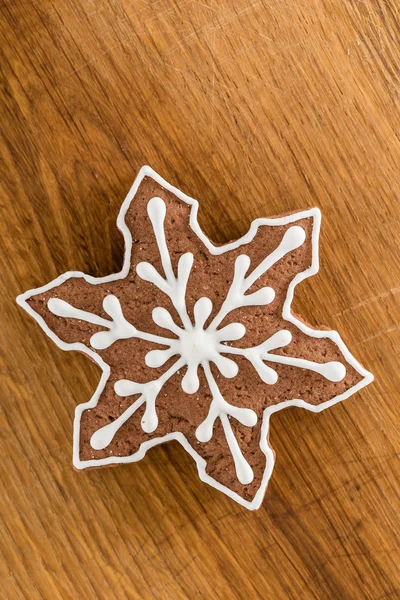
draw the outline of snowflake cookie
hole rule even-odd
[[[80,272],[67,272],[45,286],[20,295],[17,301],[63,350],[79,350],[94,360],[104,372],[91,400],[78,406],[75,413],[73,463],[76,469],[139,461],[153,445],[177,439],[195,460],[200,478],[249,509],[259,508],[274,466],[274,453],[268,441],[270,414],[292,405],[318,412],[346,398],[374,379],[350,353],[336,331],[312,329],[292,314],[291,304],[296,284],[318,271],[318,245],[320,210],[312,209],[272,219],[256,219],[242,239],[215,247],[200,229],[197,219],[198,203],[164,181],[150,167],[143,167],[121,208],[117,223],[124,236],[126,249],[123,269],[117,274],[96,278]]]

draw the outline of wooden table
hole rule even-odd
[[[1,396],[0,591],[1,599],[243,599],[394,600],[400,598],[399,547],[399,327],[400,125],[397,81],[400,40],[395,0],[257,0],[3,0],[1,6],[2,152],[0,241],[3,259],[1,297],[2,392]],[[257,513],[250,512],[198,480],[194,463],[177,443],[154,448],[140,464],[76,474],[71,465],[73,407],[89,398],[98,383],[99,369],[82,355],[61,352],[14,302],[15,295],[73,269],[101,276],[120,269],[123,247],[115,222],[119,207],[139,168],[146,163],[201,202],[200,223],[217,243],[245,234],[252,219],[319,205],[323,212],[320,273],[298,287],[293,308],[312,324],[337,328],[358,359],[375,374],[376,382],[351,399],[317,416],[297,408],[274,415],[271,440],[279,458],[264,504]]]

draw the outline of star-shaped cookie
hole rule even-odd
[[[76,469],[139,461],[152,446],[177,439],[195,460],[200,478],[251,510],[260,507],[274,464],[274,454],[268,440],[270,414],[292,405],[318,412],[348,397],[374,379],[350,353],[336,331],[312,329],[290,311],[296,283],[318,272],[318,240],[321,216],[318,208],[270,219],[256,219],[242,239],[216,247],[200,229],[197,219],[198,203],[164,181],[149,167],[142,168],[121,208],[117,223],[125,238],[125,258],[121,272],[98,279],[80,272],[68,272],[43,287],[21,294],[17,301],[62,349],[83,351],[104,371],[94,397],[75,408],[73,463]]]

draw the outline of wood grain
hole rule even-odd
[[[3,261],[0,291],[2,366],[0,418],[1,463],[0,468],[0,597],[7,600],[256,598],[336,600],[393,600],[400,597],[399,554],[399,428],[400,168],[398,75],[400,56],[398,9],[396,0],[194,0],[3,0],[0,7],[2,156],[0,241]],[[322,210],[321,273],[299,286],[293,308],[312,324],[336,327],[359,360],[375,374],[376,382],[348,401],[317,416],[295,408],[274,416],[271,441],[279,457],[264,505],[257,513],[249,512],[198,480],[193,461],[176,443],[153,449],[140,464],[78,474],[71,467],[73,407],[91,397],[100,373],[83,355],[61,352],[15,304],[15,295],[73,268],[101,276],[119,269],[124,248],[114,220],[138,169],[146,163],[201,202],[200,223],[217,243],[244,234],[252,219],[318,205]]]

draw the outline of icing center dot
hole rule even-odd
[[[202,362],[203,360],[208,359],[216,352],[217,342],[214,334],[205,330],[194,330],[190,331],[182,331],[179,335],[179,353],[187,364],[194,362],[198,364]]]

